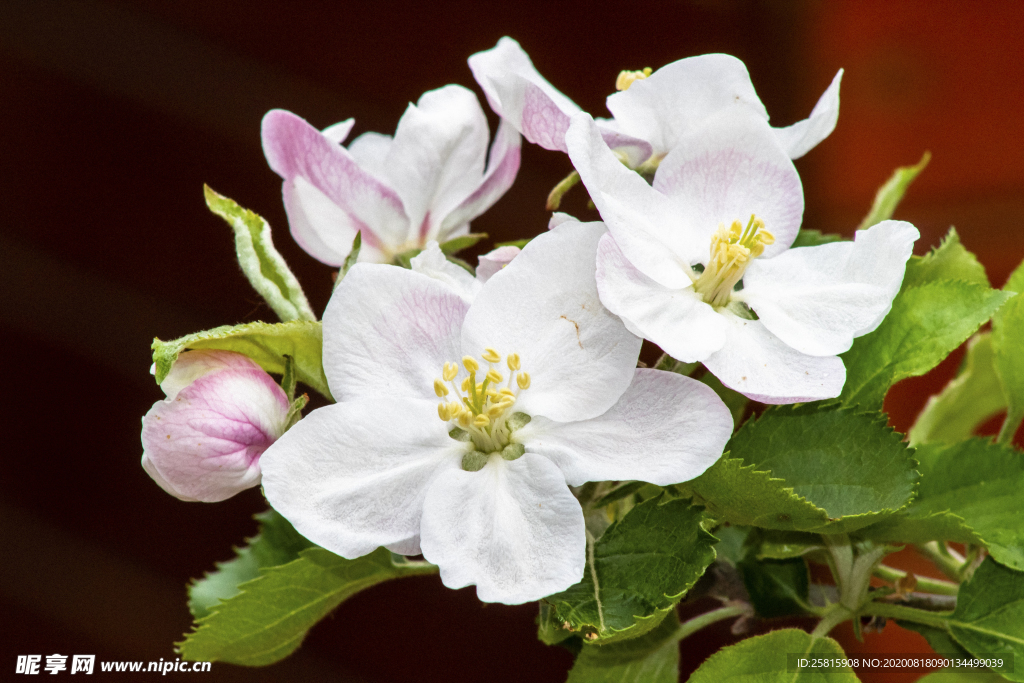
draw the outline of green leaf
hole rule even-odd
[[[240,593],[222,603],[197,622],[197,628],[178,644],[183,660],[219,661],[250,666],[264,666],[280,660],[296,649],[309,629],[347,598],[364,589],[388,579],[436,572],[436,567],[418,563],[397,564],[387,550],[382,548],[357,560],[347,560],[321,548],[316,547],[301,551],[299,558],[287,564],[267,569],[256,579],[242,585]]]
[[[758,615],[765,618],[778,617],[804,613],[807,604],[810,581],[808,568],[803,559],[773,560],[760,561],[749,555],[737,565],[753,606]]]
[[[445,255],[452,255],[462,250],[473,246],[479,241],[488,237],[487,233],[472,233],[457,237],[440,244],[439,247]]]
[[[637,636],[654,628],[701,576],[716,556],[712,547],[716,539],[702,527],[703,511],[683,499],[665,500],[665,495],[638,504],[624,517],[612,524],[592,546],[588,546],[588,560],[582,581],[566,590],[544,599],[555,607],[553,618],[597,642],[609,642]]]
[[[926,151],[916,165],[897,168],[889,179],[877,191],[871,210],[858,227],[858,230],[868,228],[882,221],[890,219],[909,186],[916,177],[927,165],[931,157],[930,152]]]
[[[358,258],[361,251],[361,231],[358,231],[353,239],[351,248],[335,277],[334,288],[336,289],[343,280],[351,268],[358,262]]]
[[[952,638],[948,631],[937,627],[920,624],[905,620],[897,620],[900,626],[909,630],[917,632],[925,638],[932,649],[938,654],[967,658],[971,655]]]
[[[1002,683],[1007,680],[998,674],[990,671],[981,671],[965,669],[944,669],[926,675],[918,679],[917,683]]]
[[[970,437],[978,427],[990,418],[1006,408],[1006,401],[994,369],[991,335],[987,332],[977,333],[969,342],[964,362],[956,378],[950,381],[940,394],[932,396],[908,433],[909,441],[912,446],[933,442],[955,443]]]
[[[751,535],[748,543],[753,556],[760,560],[781,560],[802,557],[823,551],[825,547],[820,535],[811,533],[792,531],[766,530],[762,529]]]
[[[241,207],[234,201],[217,193],[204,184],[205,201],[211,211],[225,220],[234,230],[237,258],[243,272],[256,291],[261,294],[282,321],[299,320],[316,321],[315,316],[299,283],[273,244],[270,227],[264,219],[255,213]]]
[[[723,648],[708,658],[690,678],[688,683],[727,683],[731,681],[755,683],[855,683],[859,680],[851,669],[828,672],[787,671],[787,654],[798,654],[806,658],[848,658],[842,648],[836,641],[826,637],[816,638],[804,631],[796,629],[783,629],[746,639],[736,644]]]
[[[957,231],[951,227],[939,246],[923,257],[912,257],[908,264],[902,288],[905,288],[939,280],[949,280],[960,281],[987,286],[990,284],[983,265],[977,259],[975,255],[962,246]]]
[[[1001,565],[988,557],[975,572],[972,578],[961,586],[956,608],[949,618],[948,622],[950,633],[962,646],[975,656],[1005,654],[1011,656],[1018,662],[1024,662],[1024,574]],[[1012,681],[1024,681],[1024,670],[1018,665],[1013,673],[1001,672],[1003,676]]]
[[[880,408],[886,392],[896,382],[907,377],[920,376],[933,368],[988,320],[1010,295],[981,285],[958,281],[936,280],[902,289],[895,299],[891,311],[876,330],[855,340],[851,349],[841,355],[847,370],[847,379],[839,400],[848,405],[858,405],[868,409]]]
[[[270,373],[284,374],[286,366],[286,355],[294,360],[296,378],[330,400],[331,396],[322,367],[322,329],[320,323],[300,320],[274,324],[257,322],[234,326],[224,326],[196,333],[165,342],[155,338],[152,347],[156,382],[162,382],[180,353],[188,349],[217,349],[237,352],[246,355]]]
[[[673,610],[656,628],[638,638],[602,645],[588,645],[583,647],[567,679],[567,683],[676,683],[679,678],[679,641],[677,634],[680,623]]]
[[[713,531],[718,540],[715,548],[717,560],[726,562],[735,567],[746,554],[745,544],[751,529],[747,527],[733,526],[721,526]]]
[[[1024,499],[1024,453],[977,438],[952,445],[932,444],[920,447],[917,452],[921,477],[917,498],[903,516],[865,532],[871,539],[901,542],[923,542],[929,540],[946,540],[983,543],[996,561],[1019,570],[1024,570],[1024,527],[1021,523],[1021,503]]]
[[[204,617],[221,601],[232,597],[240,592],[239,585],[258,577],[263,569],[285,564],[298,558],[300,551],[313,546],[311,542],[300,535],[287,520],[274,510],[270,509],[254,516],[260,523],[259,534],[247,540],[248,546],[236,550],[236,558],[216,565],[217,569],[194,581],[189,587],[189,608],[193,616],[198,619]]]
[[[1018,293],[992,317],[992,343],[994,368],[1007,403],[1007,415],[999,435],[1000,443],[1011,443],[1016,432],[1024,417],[1024,262],[1011,275],[1003,291]]]
[[[837,533],[855,530],[907,505],[913,493],[916,474],[910,451],[895,432],[886,426],[884,417],[861,414],[840,407],[809,404],[801,406],[770,407],[759,419],[746,422],[729,442],[730,458],[723,458],[700,477],[680,487],[694,491],[718,521],[775,529]]]
[[[823,233],[817,230],[807,229],[801,229],[790,248],[809,247],[841,241],[844,241],[843,235],[833,234]]]

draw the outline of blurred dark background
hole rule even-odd
[[[596,116],[618,73],[707,52],[728,52],[744,60],[776,126],[805,117],[838,68],[845,67],[839,128],[798,164],[806,191],[805,227],[850,234],[893,168],[915,162],[929,149],[934,157],[896,214],[921,228],[920,254],[954,225],[999,287],[1024,254],[1024,4],[1018,2],[768,1],[590,2],[315,2],[135,0],[2,0],[0,9],[0,329],[3,347],[3,465],[0,469],[0,596],[5,634],[0,678],[11,676],[16,654],[96,654],[99,660],[174,658],[172,645],[190,626],[184,587],[256,530],[251,515],[265,507],[257,489],[216,505],[178,502],[159,489],[140,469],[140,418],[162,394],[149,375],[149,343],[226,323],[274,318],[235,266],[230,230],[203,205],[203,182],[265,216],[276,230],[276,244],[299,276],[316,310],[322,311],[331,290],[330,269],[302,253],[287,232],[278,179],[264,163],[258,131],[262,113],[273,107],[289,108],[321,128],[354,115],[357,134],[370,130],[391,133],[406,105],[425,91],[453,82],[477,89],[464,60],[507,34],[519,39],[543,75]],[[314,630],[296,655],[266,670],[216,665],[208,680],[441,681],[563,681],[572,656],[534,639],[534,606],[481,605],[471,589],[449,592],[435,577],[386,583],[354,597]],[[545,228],[544,196],[571,168],[566,156],[526,145],[519,177],[511,192],[473,225],[498,241],[536,234]],[[940,387],[957,366],[955,356],[930,376],[901,383],[888,399],[894,425],[906,430],[928,393]],[[723,627],[683,642],[683,671],[692,671],[729,633]],[[577,189],[563,207],[582,218],[589,215]],[[921,639],[896,641],[915,652],[927,651]]]

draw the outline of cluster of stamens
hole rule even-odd
[[[712,238],[710,250],[710,259],[703,272],[697,279],[694,285],[695,291],[700,294],[705,302],[717,308],[728,305],[735,286],[741,279],[750,262],[764,252],[765,247],[774,243],[775,238],[765,227],[764,221],[752,214],[745,228],[739,221],[734,221],[728,229],[722,223]]]
[[[510,412],[520,392],[530,387],[530,375],[522,371],[519,354],[510,353],[504,361],[509,373],[507,381],[500,371],[502,357],[495,349],[487,348],[481,357],[488,367],[484,370],[478,361],[470,356],[463,357],[461,363],[467,373],[460,383],[456,381],[460,372],[459,363],[445,362],[441,378],[434,380],[434,391],[439,398],[448,399],[438,404],[438,416],[445,422],[455,422],[459,429],[452,432],[456,437],[465,435],[482,455],[511,449],[508,455],[522,455],[521,448],[511,448],[510,441],[511,432],[528,419],[525,415],[515,419],[517,415]]]
[[[623,70],[617,75],[615,86],[617,91],[623,91],[628,89],[635,81],[645,79],[651,75],[653,71],[651,67],[647,67],[642,70],[635,71]]]

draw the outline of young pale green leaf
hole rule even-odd
[[[446,241],[438,246],[445,255],[452,255],[462,250],[473,246],[479,241],[488,237],[487,233],[471,233]]]
[[[236,549],[236,557],[228,561],[216,564],[217,569],[192,582],[189,587],[189,608],[194,618],[198,619],[207,615],[220,602],[240,593],[239,585],[258,577],[262,570],[288,563],[298,558],[301,551],[314,545],[298,533],[287,520],[274,510],[270,509],[254,516],[260,523],[258,535],[248,539],[246,547]]]
[[[720,520],[772,529],[836,533],[852,531],[906,506],[912,497],[917,474],[911,453],[895,432],[886,426],[884,417],[862,414],[837,406],[807,405],[769,408],[759,419],[746,422],[729,442],[730,458],[723,458],[700,477],[682,486],[696,492],[713,516]]]
[[[566,590],[544,599],[554,606],[556,619],[595,642],[610,642],[638,636],[654,628],[693,585],[715,558],[714,537],[702,528],[703,510],[682,499],[665,500],[665,495],[636,505],[626,516],[612,524],[592,546],[588,546],[588,560],[582,581]]]
[[[939,280],[953,280],[988,286],[990,285],[984,266],[978,261],[975,255],[964,248],[955,229],[951,227],[939,246],[923,257],[912,257],[908,264],[903,284],[904,288]]]
[[[926,151],[919,162],[912,166],[898,167],[891,177],[877,191],[872,207],[859,226],[858,230],[866,229],[882,221],[890,219],[911,183],[930,161],[931,155]]]
[[[838,234],[822,233],[821,231],[809,229],[801,229],[790,248],[809,247],[841,241],[844,241],[843,236]]]
[[[237,258],[243,272],[256,291],[261,294],[282,321],[299,320],[316,321],[315,316],[299,283],[273,244],[270,227],[264,219],[255,213],[241,207],[234,201],[217,193],[204,185],[205,200],[210,210],[225,220],[234,230]]]
[[[284,374],[286,367],[286,356],[293,358],[296,378],[330,400],[331,396],[322,367],[322,328],[319,322],[297,320],[289,322],[273,324],[257,322],[234,326],[223,326],[209,330],[195,333],[167,342],[155,339],[152,345],[156,382],[162,382],[180,353],[188,349],[217,349],[237,352],[249,357],[269,373]]]
[[[677,683],[679,676],[679,641],[677,634],[680,623],[673,609],[657,627],[642,636],[624,641],[600,645],[587,645],[583,647],[567,679],[567,683]]]
[[[715,549],[718,561],[723,561],[733,566],[737,565],[742,559],[746,553],[746,540],[752,530],[748,527],[736,526],[721,526],[712,532],[718,540]]]
[[[267,569],[257,578],[240,586],[241,592],[218,605],[197,623],[197,628],[178,644],[183,660],[218,661],[251,666],[265,666],[280,660],[296,649],[309,629],[347,598],[364,589],[388,579],[436,572],[436,567],[419,563],[396,564],[390,552],[382,548],[357,560],[347,560],[323,549],[314,547],[300,552],[299,558],[287,564]]]
[[[353,239],[351,248],[335,277],[334,284],[334,289],[342,282],[349,271],[358,261],[358,258],[361,251],[361,231],[358,231]]]
[[[999,435],[1000,442],[1011,443],[1019,426],[1024,419],[1024,262],[1011,275],[1003,290],[1017,294],[992,317],[992,343],[994,368],[1007,403],[1007,415]]]
[[[826,637],[816,638],[804,631],[797,629],[782,629],[746,639],[738,643],[721,649],[706,660],[690,678],[688,683],[738,683],[743,682],[774,683],[856,683],[859,679],[850,668],[828,672],[809,672],[802,670],[791,672],[787,670],[787,654],[799,654],[805,658],[846,659],[847,655],[836,641]]]
[[[825,547],[821,535],[804,532],[769,530],[762,529],[750,535],[748,542],[750,553],[759,560],[780,560],[798,558],[823,551]]]
[[[783,560],[759,560],[749,555],[737,565],[750,598],[750,601],[758,615],[765,618],[778,617],[805,613],[805,606],[809,601],[808,596],[810,581],[807,565],[803,559],[798,558]]]
[[[957,376],[947,384],[941,393],[932,396],[908,433],[909,441],[912,446],[932,442],[955,443],[969,438],[981,424],[1006,408],[1006,401],[993,365],[993,353],[991,336],[987,331],[975,335],[968,343],[965,360]]]
[[[949,630],[958,643],[975,656],[1005,654],[1013,657],[1016,663],[1013,674],[1002,670],[1002,676],[1012,681],[1024,681],[1024,667],[1019,666],[1024,660],[1024,573],[1000,565],[991,558],[987,558],[975,572],[972,578],[961,587],[957,601],[957,607],[948,619]]]

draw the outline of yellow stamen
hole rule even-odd
[[[438,404],[438,415],[442,421],[449,421],[452,416],[449,408],[449,404],[440,403],[442,404]]]
[[[507,358],[507,365],[510,371],[516,371],[520,369],[521,365],[520,356],[516,353],[512,353]]]
[[[464,391],[468,391],[471,383],[471,379],[469,377],[465,377],[461,385],[461,390]]]
[[[530,376],[527,372],[522,372],[517,375],[517,384],[521,390],[525,390],[529,388],[530,384]]]
[[[480,414],[473,417],[472,424],[477,427],[485,427],[489,426],[490,422],[488,415]]]
[[[467,355],[462,358],[462,362],[464,366],[469,373],[475,373],[479,369],[479,365],[477,361],[472,357]]]
[[[503,375],[492,369],[487,372],[486,377],[493,383],[497,384],[503,380]]]
[[[481,356],[484,360],[490,363],[495,363],[500,362],[501,358],[497,351],[492,348],[487,348]]]
[[[453,380],[457,376],[458,372],[458,364],[451,362],[445,362],[443,368],[443,377],[444,381],[449,382]]]
[[[439,398],[447,396],[449,392],[448,388],[444,384],[441,379],[434,379],[434,389],[435,393]]]
[[[728,305],[735,286],[741,279],[750,262],[764,252],[765,247],[774,243],[775,238],[765,227],[764,221],[752,214],[745,228],[739,221],[734,221],[728,228],[722,223],[711,239],[710,258],[704,271],[694,284],[695,291],[700,294],[705,302],[717,308]]]
[[[647,67],[642,70],[636,71],[623,70],[617,75],[615,86],[617,91],[626,91],[635,81],[645,79],[651,75],[653,71],[651,67]]]

